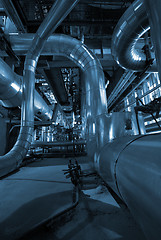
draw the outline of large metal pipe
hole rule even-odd
[[[95,55],[83,44],[79,41],[75,39],[68,36],[62,35],[53,35],[52,40],[53,44],[50,45],[50,53],[57,55],[62,55],[68,58],[76,63],[80,67],[82,71],[81,77],[82,83],[81,81],[82,87],[81,85],[82,91],[82,116],[84,124],[84,129],[86,129],[88,141],[88,145],[94,144],[97,147],[101,147],[106,142],[107,138],[105,129],[106,125],[105,123],[106,119],[107,107],[107,102],[105,84],[104,75],[102,67],[99,61]],[[93,145],[92,150],[93,148],[93,155],[96,149]]]
[[[102,177],[119,197],[125,202],[136,220],[140,225],[147,239],[152,240],[158,240],[161,236],[161,210],[160,212],[161,204],[161,180],[160,182],[161,174],[161,163],[160,159],[161,151],[161,134],[154,134],[152,135],[147,135],[119,138],[110,143],[106,144],[101,150],[96,161],[97,170]],[[149,17],[153,43],[155,48],[157,63],[160,76],[161,76],[161,50],[160,46],[161,38],[161,28],[160,30],[161,18],[160,14],[161,8],[161,2],[158,0],[154,1],[150,0],[145,0],[142,2],[140,1],[133,3],[131,10],[137,2],[138,10],[144,3]],[[125,34],[125,44],[127,44],[129,40]],[[128,11],[128,16],[134,16],[134,14]],[[123,59],[127,61],[127,56],[120,59],[124,63]],[[134,65],[136,70],[140,69],[135,63]],[[129,34],[131,36],[132,31],[136,28],[132,28]],[[121,56],[116,52],[119,61]],[[138,19],[136,21],[136,25],[138,28]],[[129,66],[134,63],[133,59]],[[143,12],[141,7],[141,17]],[[124,44],[124,50],[126,50],[126,46]],[[134,36],[136,36],[136,32],[134,32]],[[121,51],[123,49],[121,44]],[[122,33],[119,34],[123,37]],[[129,53],[127,48],[127,54]],[[141,5],[138,4],[140,2]]]
[[[160,159],[161,153],[161,134],[151,135],[137,136],[120,138],[114,141],[110,144],[106,144],[99,154],[98,165],[98,172],[102,177],[121,199],[126,203],[132,214],[141,227],[144,232],[145,236],[150,240],[156,240],[160,239],[161,235],[161,210],[160,212],[161,204],[161,180],[160,182],[161,174],[161,163]]]
[[[75,39],[68,37],[64,35],[57,35],[57,34],[49,37],[43,49],[43,54],[48,55],[62,55],[68,58],[77,64],[81,68],[82,72],[81,76],[82,82],[82,111],[84,135],[86,131],[90,141],[88,141],[88,145],[92,145],[95,144],[95,146],[100,147],[104,145],[104,142],[107,142],[106,128],[106,124],[107,102],[105,86],[104,75],[101,64],[94,54],[84,45],[79,41]],[[25,54],[29,47],[29,43],[32,41],[34,34],[22,34],[19,36],[11,36],[10,38],[14,51],[18,54]],[[95,151],[95,147],[92,147],[93,151]],[[86,129],[86,124],[87,126],[87,132]],[[95,142],[97,138],[97,143]]]
[[[7,63],[4,62],[2,58],[0,58],[0,99],[3,106],[10,107],[14,107],[19,106],[19,104],[21,101],[21,96],[22,92],[21,85],[22,77],[19,76],[11,70]]]
[[[21,121],[21,127],[19,136],[16,143],[12,149],[5,155],[0,158],[0,176],[2,176],[17,168],[21,163],[27,152],[31,143],[32,139],[34,124],[34,99],[35,71],[38,60],[46,40],[56,28],[64,19],[73,8],[77,4],[78,0],[57,0],[53,5],[49,13],[43,22],[40,26],[32,42],[31,47],[28,52],[25,60],[22,93]]]
[[[3,106],[8,107],[14,107],[21,106],[22,96],[22,79],[23,77],[18,75],[12,71],[10,67],[0,58],[0,101]],[[52,110],[46,103],[35,89],[34,96],[34,114],[39,116],[42,120],[51,120],[52,118],[53,111]]]
[[[112,54],[115,60],[122,68],[127,69],[134,71],[142,71],[146,68],[147,64],[147,59],[146,55],[141,48],[139,51],[136,47],[139,39],[144,33],[150,29],[150,27],[144,3],[142,0],[135,0],[130,6],[123,15],[116,26],[112,38]],[[157,72],[158,70],[157,71],[156,61],[154,61],[153,65],[146,71],[153,72]]]
[[[160,15],[161,7],[161,2],[158,0],[153,1],[149,0],[143,0],[146,10],[149,19],[151,34],[155,51],[156,60],[159,74],[160,80],[161,78],[161,46],[160,48],[161,42],[161,27],[160,29],[161,21],[161,13]]]

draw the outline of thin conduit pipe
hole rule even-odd
[[[142,0],[135,0],[125,12],[119,21],[115,28],[112,38],[112,44],[111,48],[112,50],[112,54],[115,60],[122,68],[127,69],[133,71],[143,71],[147,65],[147,61],[145,53],[141,50],[137,50],[136,47],[137,42],[142,35],[147,31],[151,28],[150,27],[144,3]],[[147,71],[148,72],[158,72],[156,62],[155,60],[153,64]]]
[[[20,131],[19,136],[16,143],[12,149],[5,155],[0,157],[0,176],[3,176],[14,170],[19,167],[28,150],[32,140],[33,131],[34,127],[34,103],[35,71],[38,60],[46,40],[57,27],[74,7],[78,2],[78,0],[57,0],[51,9],[49,13],[43,22],[40,26],[32,42],[31,47],[28,52],[25,60],[24,71],[23,83],[22,94],[22,99],[21,122],[21,127]]]

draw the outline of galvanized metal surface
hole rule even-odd
[[[30,48],[27,54],[24,67],[24,74],[22,88],[22,95],[21,118],[21,127],[19,136],[16,143],[10,152],[0,158],[0,176],[2,176],[17,168],[21,163],[27,152],[31,143],[32,139],[34,124],[34,99],[35,71],[38,60],[46,40],[56,28],[64,19],[71,10],[77,4],[78,0],[63,0],[57,1],[53,5],[49,13],[43,22],[40,26],[33,40]]]
[[[0,58],[0,99],[3,106],[8,107],[15,107],[20,105],[21,101],[22,90],[21,87],[22,77],[19,76],[11,70],[11,68],[5,63],[3,59]]]
[[[106,127],[106,123],[104,121],[105,116],[107,112],[107,102],[105,84],[104,75],[102,67],[98,59],[86,46],[76,39],[72,38],[68,36],[55,34],[56,35],[51,36],[48,41],[45,47],[45,51],[47,51],[55,55],[60,55],[64,56],[68,58],[79,66],[82,71],[81,75],[82,93],[81,102],[82,108],[82,114],[81,112],[84,132],[85,136],[87,131],[88,143],[95,144],[95,146],[99,148],[99,147],[103,146],[104,142],[107,142],[107,137],[104,131]],[[94,153],[96,149],[94,146],[92,148],[92,152],[90,146],[90,152]],[[22,44],[22,40],[19,38],[20,44]],[[97,140],[97,146],[96,145],[96,138]],[[25,35],[22,36],[25,38]],[[29,36],[28,34],[27,40]]]
[[[122,67],[129,70],[136,71],[143,71],[145,68],[147,64],[146,57],[145,53],[141,50],[137,50],[136,47],[137,42],[142,35],[147,31],[151,28],[150,27],[144,3],[142,0],[135,0],[130,6],[123,15],[116,26],[116,27],[113,34],[112,41],[112,54],[116,62]],[[151,72],[155,72],[159,71],[157,69],[156,62],[154,62],[152,66],[147,71]]]
[[[109,185],[123,200],[126,203],[132,214],[141,227],[145,234],[148,240],[156,240],[160,239],[161,233],[160,223],[161,221],[161,212],[160,210],[161,206],[161,180],[160,182],[161,174],[161,163],[160,159],[161,153],[161,134],[154,134],[156,135],[151,135],[119,138],[112,143],[105,145],[100,154],[97,160],[96,165],[99,173],[103,178]]]
[[[2,105],[6,107],[14,107],[21,106],[22,96],[22,79],[23,77],[18,75],[12,71],[10,67],[0,58],[0,70],[1,68],[0,75],[0,100]],[[35,116],[37,113],[39,117],[44,120],[51,120],[53,112],[51,108],[49,107],[36,90],[34,92],[34,112]],[[40,114],[39,115],[38,113],[42,113]]]
[[[161,27],[160,29],[161,21],[161,1],[157,0],[154,1],[150,0],[143,0],[146,10],[149,19],[151,34],[153,43],[155,51],[156,58],[158,70],[160,78],[161,80],[161,47],[160,49],[161,43]]]

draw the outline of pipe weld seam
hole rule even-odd
[[[147,136],[145,135],[141,135],[139,136],[134,139],[133,139],[127,143],[119,153],[119,154],[116,159],[115,162],[114,167],[114,171],[115,183],[118,191],[122,199],[124,200],[124,198],[122,196],[121,191],[120,191],[118,182],[117,177],[117,166],[121,153],[131,144],[137,140],[141,138]]]
[[[35,67],[34,67],[30,65],[25,65],[24,70],[33,72],[34,74],[35,72]]]
[[[12,148],[11,151],[9,153],[13,154],[12,153],[14,154],[14,152],[18,154],[16,155],[19,155],[21,158],[22,160],[24,158],[23,153],[21,151],[20,152],[16,146],[13,150]],[[17,161],[17,157],[15,154],[16,163],[20,162],[19,161],[19,158]],[[9,157],[10,157],[10,156],[9,155]],[[12,158],[13,160],[13,157]]]
[[[36,68],[37,61],[36,61],[33,59],[27,59],[25,65],[30,65]]]
[[[16,96],[16,95],[21,94],[21,88],[19,88],[19,90],[13,95],[7,98],[5,98],[2,96],[6,94],[4,92],[3,94],[0,98],[0,100],[10,100]]]
[[[103,68],[101,66],[101,62],[99,67],[98,65],[95,61],[94,64],[90,66],[85,68],[84,71],[85,73],[88,69],[89,72],[89,68],[93,69],[93,68],[98,71],[101,71],[102,72]],[[104,74],[102,74],[102,75],[103,75]]]
[[[30,144],[30,140],[29,142],[26,138],[24,139],[20,139],[17,141],[18,142],[14,144],[19,144],[19,142],[26,142]],[[28,134],[29,135],[32,137],[32,135]],[[25,134],[24,133],[24,135],[25,135]]]
[[[17,144],[16,147],[19,148],[20,148],[26,151],[27,149],[27,151],[29,150],[25,147],[21,145]],[[14,151],[19,152],[17,150]],[[20,151],[20,153],[21,153],[21,152]]]

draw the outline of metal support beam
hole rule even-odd
[[[13,21],[18,30],[19,31],[23,33],[27,32],[26,31],[26,30],[20,18],[18,13],[17,12],[16,8],[15,8],[13,3],[12,0],[1,0],[1,3],[10,19]]]

